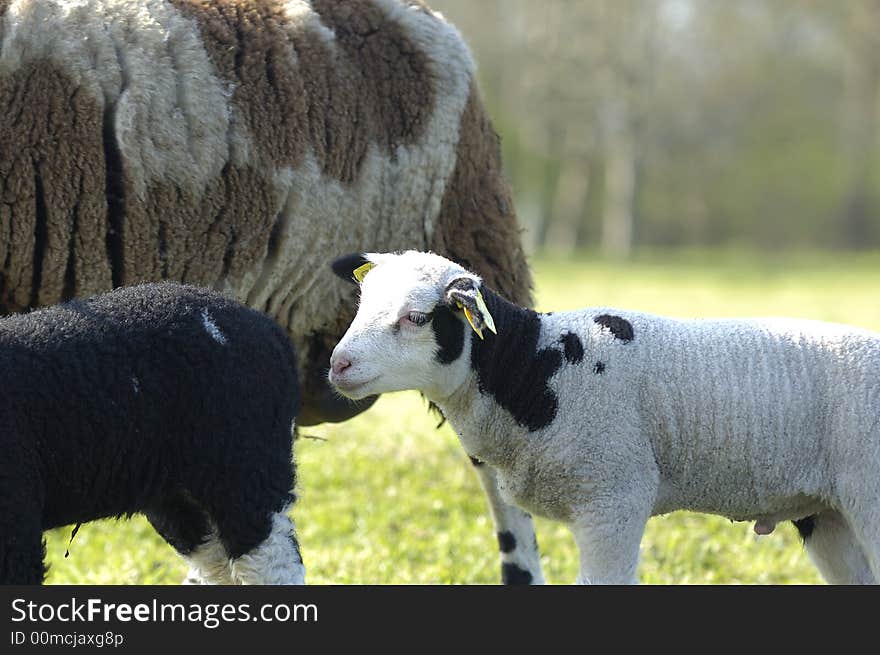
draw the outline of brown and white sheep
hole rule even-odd
[[[481,102],[474,80],[474,62],[457,29],[417,0],[0,0],[0,312],[7,313],[95,294],[122,285],[165,279],[213,287],[275,317],[299,350],[303,396],[302,425],[346,418],[370,405],[339,399],[325,384],[328,356],[353,316],[352,289],[326,271],[327,255],[353,251],[432,250],[459,262],[515,303],[529,305],[531,284],[510,193],[501,171],[499,142]],[[534,542],[531,521],[497,499],[492,472],[480,469],[500,533],[513,532],[518,541]],[[526,559],[507,560],[536,581],[541,580],[536,548]]]

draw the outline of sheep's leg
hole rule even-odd
[[[216,529],[206,511],[186,493],[178,492],[164,498],[144,512],[150,522],[159,534],[188,562],[190,568],[183,584],[233,584],[230,569],[230,559],[219,539]]]
[[[198,568],[190,563],[189,568],[181,583],[182,585],[189,586],[206,584],[206,582],[202,576]]]
[[[294,483],[294,472],[289,460],[284,464],[279,458],[256,471],[249,467],[243,470],[226,470],[223,487],[206,490],[204,503],[216,527],[219,540],[228,559],[232,581],[236,584],[304,584],[305,572],[292,522],[287,514],[295,498],[290,491]]]
[[[539,551],[533,523],[531,516],[522,510],[505,502],[499,491],[496,469],[476,460],[472,459],[487,498],[495,527],[501,556],[502,580],[504,584],[544,584]]]
[[[601,508],[588,508],[571,526],[580,554],[580,569],[577,584],[637,584],[636,570],[639,558],[640,545],[646,523],[651,510],[635,499],[627,499],[619,504],[605,505]]]
[[[45,571],[44,564],[45,548],[40,521],[40,512],[38,507],[26,507],[21,496],[17,494],[6,497],[21,504],[13,509],[11,501],[4,509],[3,520],[0,524],[0,584],[38,585],[42,583]]]
[[[38,479],[38,466],[28,453],[18,448],[14,442],[10,445],[5,440],[0,449],[8,459],[0,476],[0,584],[15,584],[38,585],[42,583],[45,572],[44,564],[45,550],[42,528],[42,514],[44,493]]]
[[[305,571],[291,520],[285,511],[273,513],[270,518],[271,526],[268,536],[260,543],[243,554],[233,559],[231,567],[233,580],[239,584],[259,584],[264,585],[305,584]]]
[[[838,497],[838,510],[852,531],[869,567],[875,584],[880,584],[880,476],[877,475],[876,466],[872,467],[870,463],[877,463],[880,452],[876,450],[868,453],[863,457],[865,463],[859,468],[854,465],[850,475],[838,477],[836,489]],[[876,443],[880,440],[880,434],[869,437]]]
[[[808,554],[824,578],[831,584],[869,584],[875,582],[868,563],[855,535],[846,520],[837,511],[829,510],[815,515],[806,525],[810,528],[800,527]]]
[[[843,512],[854,534],[867,562],[872,578],[868,582],[875,584],[880,584],[880,507],[871,507],[871,503],[876,505],[877,496],[871,497],[872,502],[859,505],[857,509],[851,508]]]
[[[189,584],[229,585],[235,583],[230,570],[231,561],[216,531],[212,531],[205,538],[204,542],[194,550],[183,557],[189,564],[190,568],[183,584]]]

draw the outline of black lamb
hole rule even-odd
[[[163,283],[121,288],[99,296],[0,319],[0,453],[0,582],[7,584],[40,584],[44,576],[44,530],[59,526],[143,512],[161,536],[181,554],[204,583],[302,584],[305,572],[287,510],[293,501],[292,427],[300,404],[295,352],[287,336],[272,320],[215,292],[197,287]]]

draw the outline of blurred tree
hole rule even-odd
[[[831,23],[838,31],[845,48],[844,140],[844,155],[846,163],[846,182],[847,194],[843,210],[844,242],[847,246],[861,248],[872,243],[877,236],[872,216],[876,209],[876,199],[873,188],[878,126],[877,113],[880,88],[880,0],[849,0],[844,3],[835,3]]]
[[[880,243],[880,181],[877,104],[880,85],[880,0],[736,0],[551,0],[539,3],[522,0],[432,0],[463,32],[474,51],[489,108],[502,135],[506,165],[533,247],[596,245],[611,256],[626,256],[634,245],[747,245],[768,248],[814,246],[877,247]]]

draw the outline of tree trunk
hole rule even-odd
[[[599,151],[590,152],[587,163],[587,178],[576,226],[574,238],[576,248],[587,248],[590,244],[590,240],[596,238],[598,234],[595,224],[602,211],[602,193],[604,186],[604,162]]]
[[[546,247],[548,231],[553,220],[556,200],[562,166],[562,152],[566,134],[564,125],[552,124],[547,131],[548,137],[546,153],[547,157],[539,198],[538,216],[535,225],[534,245],[538,248]]]
[[[865,248],[876,244],[872,216],[875,209],[872,191],[873,186],[875,145],[878,126],[877,113],[880,90],[880,65],[872,37],[857,39],[850,53],[847,67],[845,97],[845,122],[844,145],[846,161],[846,194],[842,210],[843,231],[841,241],[843,245],[855,248]]]
[[[615,124],[605,132],[605,184],[600,247],[603,254],[613,258],[626,258],[631,254],[633,237],[633,220],[635,195],[636,157],[634,137],[627,120],[615,117]]]

